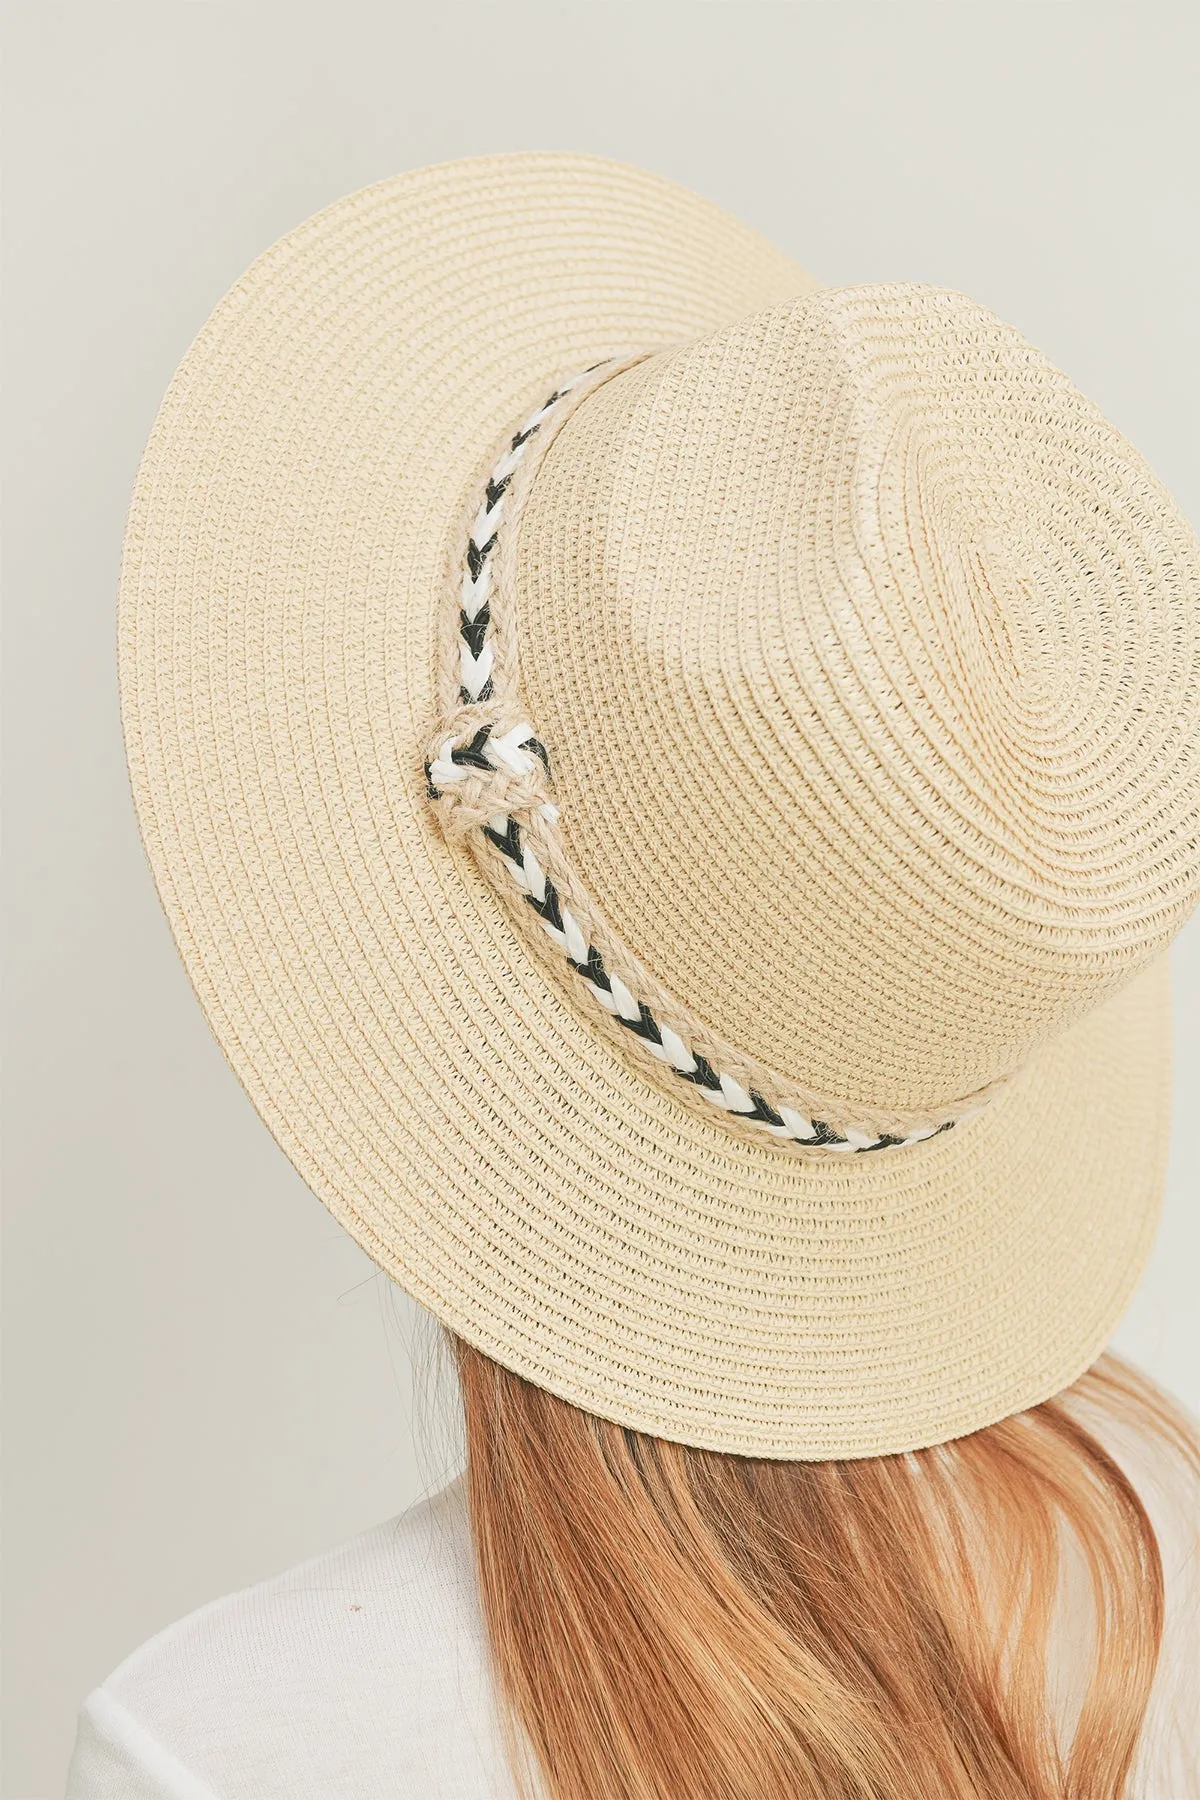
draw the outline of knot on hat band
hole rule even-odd
[[[723,1042],[688,1008],[676,1000],[613,932],[573,869],[564,849],[551,787],[550,756],[520,704],[515,607],[497,575],[501,530],[512,539],[528,481],[514,494],[513,483],[536,439],[543,454],[568,413],[561,403],[574,391],[577,398],[629,364],[623,361],[597,364],[562,382],[511,436],[485,484],[467,536],[454,631],[447,636],[445,686],[458,689],[458,705],[439,721],[429,740],[425,770],[429,797],[446,837],[465,839],[489,876],[523,919],[534,915],[596,1004],[632,1035],[674,1081],[686,1083],[721,1112],[781,1140],[826,1152],[860,1154],[915,1144],[962,1123],[1008,1081],[1005,1077],[950,1105],[919,1114],[850,1107],[843,1099],[804,1090]]]
[[[511,703],[491,701],[463,705],[441,724],[426,767],[429,793],[447,836],[460,836],[485,827],[496,814],[520,819],[550,806],[549,757],[530,726]]]

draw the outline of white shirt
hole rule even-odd
[[[404,1515],[271,1580],[200,1609],[146,1643],[93,1692],[82,1709],[66,1800],[343,1800],[509,1800],[514,1794],[492,1696],[462,1479]]]
[[[493,1696],[475,1577],[464,1482],[460,1479],[404,1515],[269,1581],[204,1607],[147,1642],[91,1694],[81,1715],[65,1800],[515,1800]],[[1166,1656],[1183,1734],[1182,1765],[1193,1777],[1197,1767],[1197,1567],[1190,1529],[1183,1546],[1166,1538],[1169,1610],[1176,1614]],[[1137,1791],[1165,1800],[1191,1789],[1168,1778]]]

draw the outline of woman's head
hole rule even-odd
[[[122,694],[133,783],[148,850],[181,949],[227,1056],[297,1166],[383,1269],[475,1348],[461,1350],[484,1597],[504,1684],[560,1800],[1009,1797],[1116,1800],[1133,1756],[1154,1665],[1163,1595],[1154,1537],[1135,1493],[1082,1415],[1123,1410],[1159,1436],[1181,1435],[1145,1388],[1095,1363],[1147,1261],[1164,1176],[1170,1078],[1166,946],[1200,892],[1200,544],[1139,455],[1022,335],[961,295],[905,282],[828,290],[732,218],[668,183],[595,158],[518,155],[424,169],[336,204],[263,257],[210,319],[166,398],[134,496],[122,580]],[[1096,1641],[1060,1665],[1050,1627],[1078,1589]]]

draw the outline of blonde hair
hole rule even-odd
[[[684,1447],[585,1414],[456,1341],[468,1449],[468,1486],[482,1602],[518,1780],[557,1800],[1127,1800],[1139,1760],[1163,1636],[1164,1580],[1158,1539],[1142,1498],[1095,1429],[1105,1422],[1163,1446],[1190,1481],[1200,1475],[1200,1446],[1188,1422],[1143,1378],[1108,1356],[1064,1395],[946,1445],[899,1456],[811,1464],[743,1458]],[[1074,1587],[1089,1603],[1061,1649]]]

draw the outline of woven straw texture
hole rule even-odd
[[[271,249],[220,304],[181,366],[156,422],[135,490],[121,586],[121,682],[129,762],[145,845],[179,949],[216,1036],[263,1118],[309,1184],[380,1265],[448,1324],[509,1367],[591,1411],[667,1437],[744,1454],[802,1458],[873,1455],[946,1440],[1038,1401],[1073,1380],[1105,1343],[1145,1262],[1162,1185],[1169,1085],[1165,947],[1200,885],[1200,626],[1196,542],[1140,458],[1035,350],[962,296],[903,286],[827,291],[741,224],[669,183],[595,158],[516,155],[423,169],[341,201]],[[931,1140],[852,1159],[766,1140],[687,1093],[579,996],[532,919],[518,916],[464,842],[444,837],[426,797],[421,758],[447,697],[438,673],[470,516],[497,445],[565,375],[653,350],[585,395],[543,449],[507,566],[528,713],[550,750],[566,846],[613,927],[684,1007],[783,1078],[867,1109],[929,1110],[999,1080],[978,1116]]]

